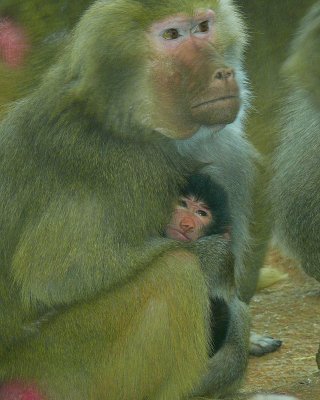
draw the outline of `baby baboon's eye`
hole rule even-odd
[[[204,217],[208,216],[208,213],[204,210],[200,209],[196,211],[197,214]]]
[[[180,207],[187,208],[187,204],[185,200],[181,199],[179,199],[178,204]]]

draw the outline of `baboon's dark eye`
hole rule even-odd
[[[209,31],[209,21],[207,20],[205,21],[204,21],[199,24],[194,28],[193,33],[204,33]]]
[[[162,35],[163,38],[167,40],[173,40],[179,38],[181,36],[178,31],[178,30],[174,28],[170,28],[170,29],[165,30]]]

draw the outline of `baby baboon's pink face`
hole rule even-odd
[[[194,241],[203,236],[206,228],[213,220],[213,216],[206,203],[192,196],[188,197],[181,196],[175,208],[170,222],[166,229],[166,236],[173,239],[183,241]]]

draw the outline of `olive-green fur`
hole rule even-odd
[[[229,2],[174,1],[159,7],[157,1],[115,1],[99,1],[92,6],[66,41],[66,48],[42,79],[39,87],[10,107],[0,124],[0,381],[21,381],[35,383],[47,400],[182,400],[191,395],[211,367],[210,383],[202,391],[222,394],[241,382],[247,362],[248,314],[246,306],[239,302],[229,278],[234,275],[229,246],[209,240],[210,254],[205,247],[207,266],[201,265],[194,248],[163,237],[163,230],[170,217],[170,211],[188,174],[206,163],[181,154],[174,140],[160,134],[156,128],[144,123],[145,112],[153,98],[146,64],[152,52],[146,38],[147,27],[156,19],[178,11],[195,7],[221,7],[221,15],[230,10],[228,41],[217,44],[227,53],[233,50],[238,61],[246,40],[241,21]],[[216,293],[228,299],[232,317],[225,347],[208,364],[208,297]],[[220,285],[221,276],[212,279],[215,263],[228,267],[224,291],[219,287],[209,287],[211,281]],[[251,182],[251,148],[249,144],[240,158],[248,169],[236,168]],[[18,7],[17,18],[37,17],[30,8],[27,15]],[[48,31],[39,25],[39,38],[45,37]],[[37,8],[38,2],[26,2],[28,6]],[[234,49],[238,28],[239,48]],[[47,5],[57,7],[60,2]]]

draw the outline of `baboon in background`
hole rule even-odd
[[[253,253],[248,253],[246,264],[249,271],[258,271],[257,265],[262,265],[271,234],[270,202],[266,192],[270,180],[271,172],[270,166],[273,153],[279,137],[278,113],[283,96],[282,83],[280,72],[281,67],[287,56],[289,44],[301,18],[305,15],[308,9],[314,4],[315,0],[284,0],[280,2],[276,0],[261,1],[257,0],[236,0],[246,20],[250,33],[250,45],[246,53],[245,64],[250,80],[254,96],[251,109],[247,119],[246,128],[250,141],[263,157],[259,165],[254,194],[254,223],[251,228],[252,235],[254,240]],[[252,293],[252,285],[249,278],[248,283],[249,288],[245,292]]]
[[[49,400],[144,399],[182,399],[192,394],[224,395],[239,386],[247,364],[249,323],[247,307],[235,295],[233,261],[227,242],[214,236],[201,239],[194,248],[162,236],[169,219],[169,210],[185,182],[185,178],[210,162],[206,169],[212,170],[230,193],[233,219],[240,218],[233,231],[237,281],[243,271],[239,270],[247,242],[247,220],[250,215],[250,188],[254,175],[255,151],[242,135],[241,126],[246,100],[245,78],[241,68],[241,57],[246,38],[241,19],[229,0],[208,2],[197,1],[161,3],[155,0],[116,0],[96,2],[85,14],[74,31],[63,54],[45,76],[39,88],[13,106],[1,123],[0,172],[1,176],[0,197],[0,299],[1,344],[0,380],[6,383],[3,390],[30,384],[35,392]],[[209,360],[209,297],[224,297],[230,312],[225,341],[217,353]],[[214,151],[189,157],[188,150],[202,142],[214,145]],[[53,316],[32,333],[29,327],[49,313]],[[186,140],[197,135],[197,141]]]
[[[286,57],[290,41],[298,26],[299,22],[313,3],[314,5],[314,0],[284,0],[280,2],[276,0],[261,1],[257,0],[236,0],[235,2],[239,7],[245,17],[250,34],[250,44],[246,53],[245,66],[249,76],[253,93],[252,106],[248,116],[245,129],[251,142],[262,156],[257,173],[253,195],[253,223],[250,230],[253,241],[252,251],[248,252],[244,262],[246,266],[246,278],[242,282],[240,293],[241,298],[248,301],[254,293],[259,270],[263,263],[271,236],[272,222],[270,204],[267,188],[271,177],[271,160],[279,135],[278,113],[283,96],[282,83],[280,76],[280,69]],[[260,352],[259,339],[258,339],[256,352]],[[262,353],[265,341],[262,337]]]
[[[320,156],[320,21],[320,4],[318,0],[303,20],[291,47],[289,56],[282,69],[283,80],[287,85],[287,94],[282,103],[281,112],[282,118],[280,143],[275,153],[273,164],[273,176],[270,188],[270,197],[272,204],[275,239],[290,255],[299,260],[303,269],[311,276],[320,281]]]
[[[15,0],[1,0],[0,6],[0,118],[5,113],[7,102],[15,100],[29,92],[40,80],[43,73],[66,41],[68,34],[85,9],[94,0],[80,0],[76,1],[60,0],[48,0],[44,2],[40,0],[29,0],[25,1]],[[19,58],[16,62],[11,62],[5,54],[8,50],[15,53],[12,57]],[[21,40],[26,40],[27,48],[22,54]],[[24,38],[18,37],[25,34]]]

